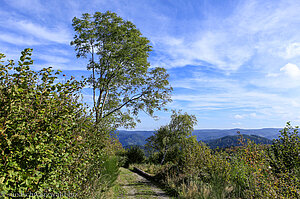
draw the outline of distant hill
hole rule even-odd
[[[226,129],[222,130],[218,129],[207,129],[195,130],[193,133],[197,138],[198,141],[203,141],[220,138],[226,136],[232,136],[237,135],[237,131],[240,131],[241,134],[250,135],[257,135],[271,140],[277,138],[280,133],[279,131],[282,129],[278,128],[264,128],[262,129]]]
[[[277,138],[280,133],[281,129],[277,128],[265,128],[261,129],[207,129],[195,130],[192,134],[196,136],[198,141],[207,141],[220,138],[227,136],[233,136],[237,135],[237,131],[240,131],[241,134],[248,135],[255,135],[266,138],[270,140]],[[145,140],[149,137],[154,134],[154,131],[134,131],[118,130],[117,132],[117,136],[123,146],[135,145],[139,145],[141,146],[145,144],[146,142]]]
[[[144,137],[149,137],[154,134],[155,131],[135,131],[121,130],[117,130],[117,133],[122,134],[136,134],[140,135]]]
[[[146,141],[145,141],[147,137],[144,136],[137,133],[129,133],[131,134],[123,133],[119,133],[119,135],[117,135],[117,137],[122,145],[123,147],[136,145],[140,146],[144,146],[142,145],[146,144]]]
[[[239,146],[241,145],[239,140],[241,136],[237,135],[233,135],[235,136],[226,136],[221,138],[209,140],[204,141],[209,147],[213,149],[218,147],[221,148],[225,148],[233,146]],[[272,141],[269,139],[256,135],[245,135],[244,133],[243,137],[245,141],[246,144],[248,139],[249,140],[250,140],[257,144],[272,144]]]

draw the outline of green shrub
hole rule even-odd
[[[25,48],[16,67],[13,61],[4,62],[5,55],[0,54],[0,170],[0,192],[5,194],[22,193],[67,193],[78,194],[78,198],[86,196],[92,184],[103,182],[104,186],[98,186],[96,191],[103,190],[112,184],[118,174],[116,158],[109,158],[121,145],[109,136],[112,129],[95,128],[93,121],[84,107],[79,101],[79,91],[84,86],[84,82],[79,82],[72,78],[64,83],[56,83],[60,71],[55,72],[50,68],[45,68],[37,72],[30,69],[33,62],[30,57],[32,50]],[[90,177],[96,172],[96,177],[102,176],[98,179]]]
[[[293,128],[290,124],[289,122],[288,122],[286,127],[281,131],[281,137],[280,135],[278,139],[273,140],[273,143],[269,151],[269,155],[270,167],[271,165],[273,171],[277,174],[284,172],[292,173],[296,169],[300,167],[300,138],[298,134],[298,127]]]
[[[82,198],[105,198],[105,192],[109,190],[109,188],[113,186],[119,174],[118,157],[115,156],[109,157],[107,155],[103,155],[103,156],[98,157],[96,161],[92,163],[88,170],[87,180],[84,189],[84,194],[81,195]]]
[[[163,183],[173,192],[177,193],[178,197],[183,198],[223,198],[228,196],[230,192],[229,177],[230,166],[226,159],[226,154],[214,152],[202,142],[197,142],[196,137],[190,137],[185,139],[183,143],[178,162],[171,163],[170,162],[163,166],[160,171],[156,176]]]
[[[272,145],[259,145],[249,140],[246,143],[241,135],[240,141],[242,146],[234,148],[231,153],[215,151],[212,150],[202,143],[197,141],[194,137],[189,137],[183,141],[178,162],[169,162],[162,166],[156,177],[168,188],[176,193],[179,198],[271,198],[300,198],[300,176],[299,159],[300,157],[298,127],[292,128],[288,122],[287,127],[282,130],[279,139],[276,139]]]
[[[279,195],[290,198],[300,198],[300,177],[299,173],[300,167],[300,148],[299,127],[296,126],[295,128],[291,126],[290,122],[288,122],[285,128],[281,131],[281,135],[278,139],[274,139],[273,143],[268,151],[268,154],[270,167],[276,178],[277,183],[275,186]]]
[[[0,146],[1,150],[0,169],[1,191],[7,193],[44,192],[52,192],[75,191],[79,184],[74,183],[74,178],[80,181],[81,175],[80,159],[79,154],[83,146],[81,140],[86,128],[83,127],[83,121],[89,121],[85,116],[85,111],[82,105],[78,101],[79,96],[77,93],[82,87],[84,83],[76,81],[72,78],[64,83],[54,83],[57,77],[60,72],[55,72],[49,68],[45,68],[38,72],[30,70],[30,66],[33,62],[30,57],[32,49],[25,49],[22,53],[17,67],[12,60],[4,66],[2,59],[6,56],[0,54],[0,135]]]
[[[139,163],[143,163],[144,159],[145,161],[145,156],[144,152],[141,148],[137,146],[134,146],[130,148],[126,151],[125,156],[126,154],[126,161],[124,167],[128,168],[130,164]]]
[[[86,163],[84,171],[83,169],[85,180],[81,183],[81,187],[79,197],[82,198],[106,198],[106,193],[113,184],[114,181],[116,180],[119,173],[119,169],[120,157],[116,154],[120,154],[122,147],[120,143],[111,133],[113,130],[107,121],[105,121],[96,126],[92,125],[89,132],[85,134],[86,140],[84,153],[86,154],[83,159]]]

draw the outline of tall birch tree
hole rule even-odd
[[[74,39],[71,43],[75,48],[78,57],[89,58],[87,69],[92,71],[89,81],[93,89],[93,98],[95,118],[97,124],[105,119],[109,120],[118,126],[131,127],[135,126],[135,122],[139,120],[137,116],[140,111],[143,111],[151,116],[153,116],[155,110],[161,110],[171,99],[170,94],[172,90],[168,80],[169,76],[164,68],[157,67],[151,69],[148,59],[151,50],[150,41],[145,37],[141,33],[132,22],[123,20],[114,13],[108,11],[104,13],[98,12],[92,15],[87,13],[83,14],[81,18],[73,17],[73,26],[75,33]]]

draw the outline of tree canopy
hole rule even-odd
[[[172,114],[170,123],[167,125],[161,127],[155,132],[153,136],[149,137],[147,140],[147,147],[151,148],[163,154],[162,161],[161,159],[161,164],[163,164],[165,160],[165,158],[168,152],[180,146],[187,138],[191,136],[194,126],[197,122],[196,118],[194,115],[190,115],[186,113],[182,114],[181,111],[177,112],[173,110],[173,114]]]
[[[87,13],[82,15],[82,17],[73,19],[73,25],[75,32],[74,40],[70,44],[75,46],[77,57],[90,58],[87,69],[92,70],[92,74],[89,78],[89,82],[93,89],[93,98],[96,123],[105,120],[113,121],[117,126],[134,127],[135,121],[139,121],[137,115],[141,110],[152,116],[155,110],[161,110],[164,105],[171,100],[170,93],[172,89],[169,85],[169,76],[164,68],[157,67],[151,69],[148,61],[149,53],[152,47],[149,45],[150,41],[145,37],[143,37],[141,33],[132,22],[123,20],[114,13],[108,11],[104,13],[98,12],[92,15]],[[136,120],[131,116],[135,116]]]

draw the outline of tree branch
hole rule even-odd
[[[104,107],[109,91],[109,87],[106,91],[102,104],[100,115],[100,117],[101,119],[103,114],[104,108]],[[103,118],[104,118],[104,117],[103,116]]]
[[[135,97],[132,97],[131,99],[124,103],[120,106],[111,111],[102,117],[103,118],[104,118],[110,115],[116,111],[120,110],[122,108],[129,103],[142,97],[146,92],[141,93],[139,96]]]

